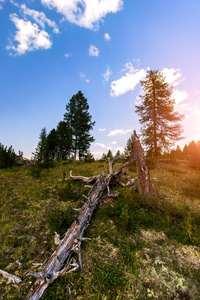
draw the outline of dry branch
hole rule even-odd
[[[93,183],[100,177],[98,176],[100,175],[91,177],[77,176],[73,176],[72,173],[72,169],[70,172],[70,179],[74,180],[75,181],[80,181],[86,183]]]
[[[20,283],[22,281],[21,278],[15,275],[9,273],[0,269],[0,275],[1,273],[3,277],[10,280],[14,283]]]

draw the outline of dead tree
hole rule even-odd
[[[79,268],[82,269],[81,250],[81,244],[84,239],[84,234],[90,223],[93,212],[100,200],[107,198],[115,198],[119,195],[116,192],[112,194],[110,192],[110,185],[117,185],[124,186],[125,184],[122,180],[124,173],[124,169],[134,163],[136,158],[136,163],[138,171],[138,189],[140,194],[156,197],[157,193],[150,181],[149,172],[144,157],[144,153],[139,140],[135,132],[131,140],[133,140],[136,156],[118,156],[112,160],[108,159],[109,167],[109,172],[97,176],[91,177],[73,176],[71,170],[70,175],[71,180],[82,181],[86,183],[94,183],[87,197],[87,200],[81,209],[79,216],[75,217],[75,220],[69,229],[61,240],[57,242],[58,246],[54,253],[53,253],[41,272],[38,273],[30,272],[26,275],[31,275],[37,278],[35,285],[29,292],[26,298],[28,300],[36,300],[40,299],[50,284],[55,281],[58,277],[76,270]],[[114,171],[114,164],[117,160],[127,159],[127,161]],[[129,180],[128,184],[135,183],[135,180]],[[107,189],[107,195],[103,194]]]
[[[26,298],[28,300],[37,300],[41,298],[48,286],[60,276],[74,271],[79,268],[82,269],[81,252],[81,245],[83,237],[85,231],[89,225],[93,212],[101,199],[102,199],[104,191],[108,190],[109,198],[116,197],[116,194],[110,194],[109,185],[112,179],[117,182],[122,172],[123,168],[130,166],[133,162],[133,159],[131,158],[117,169],[118,170],[113,171],[113,166],[115,161],[116,161],[125,157],[120,156],[109,162],[109,173],[102,173],[101,175],[87,179],[86,177],[74,176],[73,177],[71,172],[69,177],[73,180],[81,180],[85,182],[90,183],[96,180],[96,181],[90,191],[86,202],[82,208],[79,216],[75,218],[75,220],[69,229],[64,235],[63,239],[61,240],[57,249],[51,256],[49,260],[41,272],[37,273],[33,272],[29,272],[27,275],[35,276],[37,280],[33,288],[29,292]],[[76,261],[75,257],[78,257],[78,261]]]
[[[150,176],[148,166],[147,166],[144,154],[144,151],[140,143],[139,137],[137,135],[135,130],[132,136],[132,141],[134,145],[134,148],[136,157],[136,163],[138,175],[138,192],[142,195],[153,197],[157,198],[158,196],[157,190],[156,189],[153,185],[150,179]]]

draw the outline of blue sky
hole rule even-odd
[[[96,123],[92,133],[96,140],[91,147],[91,151],[97,158],[110,149],[115,153],[118,149],[123,150],[133,129],[139,133],[140,127],[138,117],[135,113],[135,105],[141,92],[140,80],[144,78],[148,69],[158,70],[163,72],[168,82],[174,86],[175,109],[186,116],[182,123],[186,139],[178,144],[182,146],[193,139],[196,141],[200,139],[200,89],[199,85],[200,73],[200,61],[199,57],[200,49],[200,0],[194,0],[58,0],[27,0],[22,1],[0,0],[0,132],[0,143],[6,146],[12,145],[16,153],[21,149],[26,157],[30,157],[38,142],[41,129],[46,126],[47,132],[56,127],[58,122],[62,120],[65,112],[66,105],[72,96],[81,90],[88,101],[93,119]]]

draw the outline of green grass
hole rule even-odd
[[[50,286],[43,299],[149,299],[199,299],[200,289],[199,271],[200,251],[200,172],[187,168],[185,164],[168,164],[164,163],[159,170],[151,170],[151,176],[161,198],[157,199],[142,197],[128,188],[119,188],[120,192],[118,199],[102,203],[95,211],[86,234],[92,241],[82,242],[83,271],[65,275]],[[0,268],[21,277],[23,281],[20,285],[14,285],[0,276],[0,299],[24,299],[35,280],[33,277],[26,277],[24,273],[28,270],[39,272],[43,267],[34,263],[43,263],[56,248],[54,244],[54,232],[56,231],[61,235],[69,228],[74,219],[74,212],[72,208],[78,208],[82,206],[84,199],[81,194],[87,194],[88,189],[83,184],[64,180],[69,175],[69,171],[73,168],[73,175],[94,176],[109,168],[106,162],[83,163],[77,162],[59,162],[49,169],[44,169],[36,167],[15,167],[0,171]],[[127,171],[132,177],[136,177],[136,170],[134,166]]]

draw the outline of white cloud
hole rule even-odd
[[[115,13],[121,9],[123,4],[123,0],[100,0],[102,1],[96,0],[43,0],[40,2],[50,8],[55,8],[59,14],[60,13],[70,22],[80,26],[95,30],[98,29],[98,25],[99,21],[103,19],[108,13]]]
[[[16,14],[11,14],[10,17],[11,20],[15,25],[17,29],[14,39],[17,43],[16,47],[12,42],[7,47],[8,50],[11,50],[20,55],[23,54],[28,51],[31,51],[43,48],[44,49],[48,49],[51,47],[52,43],[50,39],[49,35],[46,31],[42,30],[40,30],[37,24],[33,24],[29,21],[24,21],[23,19],[19,19],[18,15]]]
[[[121,70],[122,72],[127,71],[130,73],[134,73],[135,69],[131,62],[127,62],[129,63],[125,63],[124,66],[124,67],[126,67]]]
[[[35,10],[27,8],[25,4],[22,4],[20,7],[23,12],[25,16],[29,16],[33,18],[34,21],[38,24],[44,29],[46,24],[51,27],[53,28],[53,32],[57,34],[59,33],[59,30],[57,24],[53,21],[47,18],[44,12],[39,12]]]
[[[3,5],[1,3],[2,1],[4,4],[5,0],[0,0],[0,9],[1,11],[3,9]]]
[[[165,67],[162,71],[162,72],[165,77],[166,82],[173,86],[173,87],[177,87],[183,79],[182,78],[181,70],[180,69],[170,68],[172,69],[166,68]],[[188,94],[186,91],[177,89],[174,89],[172,95],[172,97],[175,101],[175,109],[181,112],[183,112],[188,106],[188,104],[183,104],[182,102],[186,100],[188,98]]]
[[[103,132],[107,131],[106,130],[106,128],[101,128],[103,129],[99,128],[98,131]]]
[[[175,99],[176,104],[179,104],[188,98],[188,93],[186,91],[182,91],[177,89],[178,90],[174,90],[172,96],[173,99]]]
[[[131,62],[125,64],[125,69],[121,70],[124,71],[128,71],[126,74],[119,79],[112,82],[111,85],[111,90],[110,95],[113,97],[117,97],[135,89],[135,88],[146,75],[146,71],[143,69],[135,69],[132,64]]]
[[[68,53],[65,53],[64,56],[66,58],[72,57],[72,55]]]
[[[82,72],[80,72],[80,77],[84,79],[86,83],[89,83],[91,81],[85,77],[87,76]]]
[[[187,110],[187,111],[192,113],[194,117],[195,116],[200,116],[200,109],[198,105],[196,104],[193,105],[185,104],[185,110]],[[183,103],[182,105],[184,105]]]
[[[115,141],[111,142],[111,144],[116,145],[117,143],[118,142]]]
[[[111,131],[110,131],[108,135],[107,134],[108,137],[115,136],[121,136],[126,134],[133,131],[131,130],[133,129],[122,130],[124,129],[116,129]]]
[[[105,144],[101,143],[95,143],[94,146],[96,147],[107,148],[107,146]]]
[[[110,67],[108,65],[106,71],[103,75],[103,77],[106,82],[108,81],[112,73],[112,71],[110,71]]]
[[[100,159],[102,157],[103,153],[103,151],[91,151],[91,152],[93,155],[95,159]]]
[[[124,65],[126,67],[121,70],[122,72],[126,72],[126,74],[119,79],[111,83],[111,90],[110,95],[114,97],[116,97],[124,94],[128,92],[129,91],[136,89],[135,88],[146,75],[146,70],[142,69],[135,69],[130,61]],[[161,71],[165,77],[166,81],[167,82],[174,87],[176,87],[182,80],[182,75],[180,71],[180,69],[170,68],[172,69],[166,68],[165,68]],[[173,98],[175,98],[177,104],[178,103],[179,103],[187,98],[187,92],[185,91],[176,90],[173,94]],[[147,70],[149,69],[148,67]]]
[[[172,69],[166,68],[165,67],[162,71],[162,72],[165,77],[166,82],[175,87],[180,83],[182,76],[181,72],[180,74],[180,69],[170,68]]]
[[[97,56],[95,57],[99,56],[99,52],[100,52],[98,48],[93,45],[90,45],[89,50],[89,55],[92,56]]]
[[[104,34],[104,39],[107,41],[111,40],[111,38],[109,34],[107,33]]]

